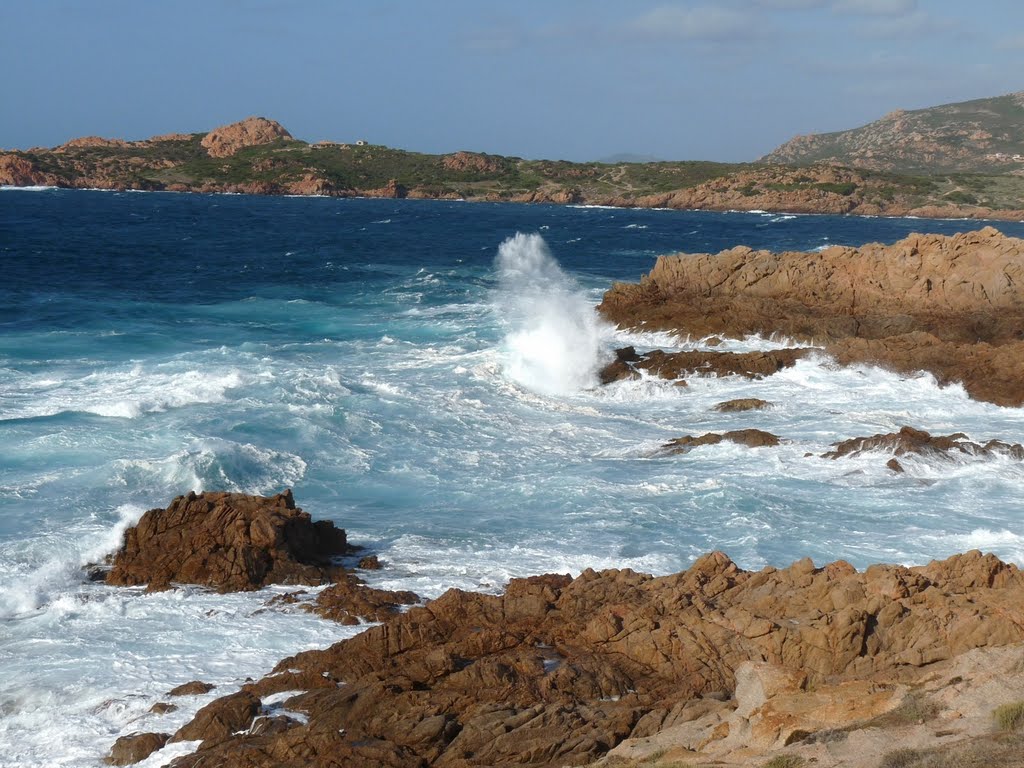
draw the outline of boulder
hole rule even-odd
[[[230,738],[234,735],[249,728],[260,711],[261,703],[259,698],[247,691],[240,691],[216,700],[199,710],[193,719],[177,731],[170,740],[171,742],[200,740],[203,748],[207,748]]]
[[[758,398],[740,398],[719,403],[714,406],[715,411],[726,413],[742,412],[754,410],[764,410],[772,407],[772,403]]]
[[[250,117],[241,121],[216,128],[205,135],[201,141],[201,146],[206,150],[210,157],[219,158],[233,155],[242,148],[270,143],[279,139],[292,139],[290,133],[277,122],[263,117]]]
[[[197,680],[180,685],[168,691],[167,696],[191,696],[204,694],[216,688],[216,685]]]
[[[118,738],[103,761],[110,765],[121,766],[130,765],[140,762],[156,751],[162,748],[169,740],[171,734],[159,733],[134,733]]]
[[[313,522],[308,514],[296,507],[290,489],[271,498],[221,492],[190,493],[176,498],[166,509],[154,509],[145,513],[137,525],[127,530],[121,547],[114,555],[106,583],[125,586],[147,584],[150,590],[168,589],[173,583],[199,584],[221,591],[254,590],[271,583],[315,585],[330,582],[344,570],[332,564],[332,558],[350,552],[344,532],[329,521]]]
[[[415,593],[407,591],[393,591],[377,589],[366,586],[353,576],[346,576],[319,593],[314,604],[315,613],[343,624],[353,625],[362,622],[375,622],[384,621],[400,611],[403,607],[417,603],[421,599]]]
[[[698,437],[688,436],[677,438],[663,445],[660,452],[663,455],[671,455],[689,452],[694,448],[707,445],[713,445],[723,442],[732,442],[753,448],[760,447],[773,447],[780,444],[780,439],[774,434],[757,429],[744,429],[721,433],[708,433]]]
[[[983,444],[970,441],[965,434],[959,433],[946,436],[933,436],[925,431],[904,425],[898,432],[849,439],[834,444],[834,450],[825,453],[821,457],[833,459],[848,456],[856,456],[868,451],[878,451],[900,456],[912,454],[948,457],[959,456],[986,457],[999,454],[1018,460],[1024,460],[1024,446],[991,439]],[[903,467],[892,466],[890,462],[887,466],[899,473]]]

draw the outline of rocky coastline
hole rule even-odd
[[[345,605],[344,615],[384,622],[328,648],[283,659],[270,674],[211,702],[174,733],[144,731],[121,736],[106,759],[112,765],[133,765],[168,744],[195,742],[195,752],[174,759],[172,766],[381,766],[754,765],[782,756],[792,765],[879,765],[897,736],[923,756],[936,745],[983,755],[1010,754],[1024,744],[1017,733],[993,730],[993,710],[1024,700],[1024,572],[991,556],[972,551],[921,567],[873,566],[862,572],[841,561],[818,567],[806,559],[785,568],[746,572],[718,551],[700,558],[685,572],[658,578],[621,569],[512,579],[501,596],[452,590],[427,603],[413,595],[368,589],[340,566],[328,574],[334,607]],[[169,564],[251,562],[269,556],[289,583],[304,559],[333,549],[344,534],[330,524],[312,523],[306,549],[282,547],[297,519],[309,522],[288,492],[269,498],[220,493],[188,494],[131,528],[107,578],[112,585],[124,582],[116,564],[132,560],[138,578],[165,589]],[[236,520],[231,544],[205,547],[209,515]],[[205,568],[204,586],[220,590],[250,588],[232,569]],[[212,686],[198,681],[168,692],[168,698],[207,693]],[[161,701],[153,709],[153,721],[176,705]],[[137,553],[158,550],[162,556],[150,566]],[[170,528],[182,534],[175,545],[166,535]],[[283,709],[263,705],[283,697]]]
[[[48,186],[64,188],[242,194],[427,199],[583,205],[716,211],[741,211],[1021,221],[1024,184],[1017,176],[993,175],[991,198],[963,197],[962,180],[881,174],[828,162],[799,168],[769,164],[734,164],[691,162],[635,164],[573,163],[564,161],[530,160],[463,151],[442,155],[426,155],[358,142],[319,142],[312,144],[295,139],[280,123],[261,117],[252,117],[202,133],[161,135],[134,142],[93,136],[73,139],[58,147],[0,151],[0,185],[20,187]]]
[[[298,590],[277,600],[299,601],[303,585],[329,585],[305,606],[330,621],[379,623],[333,646],[283,659],[270,674],[212,701],[175,732],[159,731],[159,716],[176,705],[160,701],[153,707],[152,728],[120,737],[106,759],[113,765],[134,764],[167,745],[194,741],[194,751],[171,762],[174,767],[385,766],[392,768],[589,765],[604,768],[707,766],[904,768],[1024,765],[1024,571],[976,550],[921,566],[873,565],[862,571],[843,561],[819,565],[805,558],[787,567],[745,571],[720,552],[706,554],[681,573],[657,577],[622,569],[512,579],[500,596],[451,590],[434,600],[369,587],[337,558],[356,559],[357,551],[331,522],[310,520],[288,491],[269,498],[213,492],[183,496],[142,516],[102,572],[108,584],[168,589],[185,582],[216,590],[252,590],[270,582],[294,584]],[[906,372],[929,371],[941,382],[960,382],[973,397],[1016,408],[1024,401],[1024,243],[989,228],[948,237],[915,234],[895,244],[776,255],[738,247],[715,255],[664,256],[640,283],[614,285],[599,310],[619,325],[701,336],[711,351],[620,350],[599,377],[605,386],[629,377],[656,376],[682,383],[695,376],[769,377],[811,355],[830,355],[840,364],[884,364]],[[842,461],[868,453],[897,476],[912,453],[945,459],[1024,461],[1024,446],[993,436],[985,442],[905,426],[896,432],[839,439],[821,458]],[[661,447],[659,455],[681,455],[724,441],[770,451],[787,437],[752,428],[678,437]],[[714,350],[722,338],[774,333],[817,345],[742,354]],[[753,397],[720,402],[714,409],[753,419],[773,403]],[[167,696],[204,694],[210,687],[198,681]],[[364,569],[381,566],[371,555],[359,561]]]
[[[1019,408],[1024,402],[1024,240],[1008,237],[991,227],[950,236],[913,234],[889,246],[876,243],[856,248],[837,246],[810,253],[771,253],[740,246],[715,254],[664,255],[638,284],[617,283],[605,295],[598,311],[621,327],[670,331],[694,338],[742,337],[752,334],[773,335],[815,345],[841,365],[874,364],[908,375],[926,370],[941,384],[961,383],[972,398]],[[642,361],[619,362],[615,370],[605,369],[604,377],[625,376],[639,367],[672,379],[693,367],[681,360],[697,353],[647,353]],[[721,365],[741,362],[725,353],[705,352],[701,364],[710,373],[720,373]],[[797,348],[770,353],[774,360],[760,359],[760,374],[808,350]]]

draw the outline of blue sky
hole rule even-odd
[[[520,0],[505,3],[467,0],[0,0],[0,147],[54,146],[82,134],[137,139],[164,132],[199,132],[255,114],[277,119],[299,139],[366,140],[429,153],[464,149],[519,156],[588,160],[625,152],[675,159],[751,160],[797,134],[844,129],[867,123],[896,108],[914,108],[1024,90],[1024,4],[1017,0],[721,0],[686,1]]]

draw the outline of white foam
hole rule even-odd
[[[243,385],[243,378],[239,370],[161,370],[161,366],[148,366],[138,363],[129,368],[97,370],[82,374],[71,374],[62,379],[47,376],[40,379],[20,377],[7,384],[0,396],[0,420],[45,417],[67,412],[80,412],[115,418],[133,419],[145,414],[202,403],[224,402],[227,392]],[[177,368],[176,362],[162,365],[164,369]]]
[[[0,586],[0,620],[26,616],[37,612],[55,601],[63,599],[82,581],[82,567],[97,562],[120,545],[125,530],[139,520],[144,510],[136,505],[123,505],[117,509],[118,520],[112,527],[99,529],[62,542],[60,554],[50,554],[45,562],[27,571],[8,571]]]
[[[14,191],[37,192],[47,191],[59,189],[57,186],[33,185],[24,186],[6,185],[0,185],[0,191]]]
[[[596,383],[596,371],[608,355],[602,340],[608,333],[604,323],[573,280],[564,273],[551,255],[543,239],[539,235],[518,233],[500,245],[496,264],[499,275],[499,289],[493,301],[508,330],[504,342],[504,370],[509,377],[530,389],[548,395],[563,394],[592,386]]]

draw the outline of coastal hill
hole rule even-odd
[[[0,152],[0,185],[222,193],[318,195],[606,205],[704,210],[738,210],[900,216],[1024,219],[1024,175],[1014,175],[1001,165],[989,173],[904,174],[821,163],[801,167],[773,164],[733,164],[701,161],[582,163],[553,160],[535,160],[466,151],[437,155],[412,152],[362,141],[308,143],[292,136],[280,123],[262,117],[252,117],[205,133],[167,134],[138,141],[89,137],[75,139],[57,147]]]
[[[955,173],[1024,173],[1024,91],[996,97],[985,98],[915,110],[897,110],[868,125],[838,132],[798,136],[761,158],[761,162],[791,165],[807,165],[819,163],[841,164],[879,171],[916,174]]]

